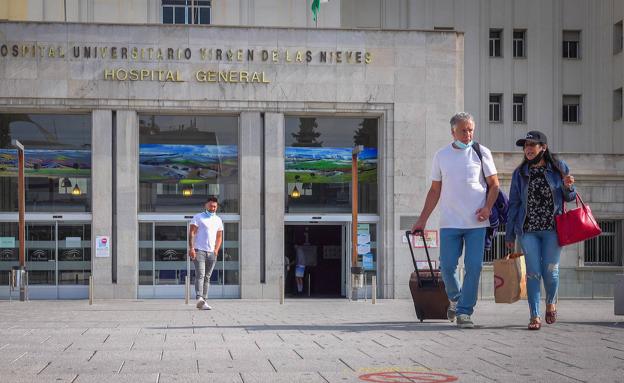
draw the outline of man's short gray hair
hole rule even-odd
[[[472,122],[473,126],[475,125],[475,121],[473,116],[470,114],[466,112],[459,112],[452,116],[450,120],[451,129],[454,129],[455,125],[459,122],[461,121],[465,121]]]

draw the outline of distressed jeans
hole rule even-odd
[[[557,299],[559,282],[559,267],[561,248],[558,243],[557,234],[555,230],[549,231],[525,232],[519,239],[521,245],[525,255],[526,271],[527,296],[529,305],[531,318],[540,317],[541,283],[542,278],[546,294],[546,304],[553,304],[557,303]]]
[[[193,261],[195,269],[195,285],[196,299],[202,298],[207,300],[208,294],[208,289],[212,272],[216,263],[216,258],[215,253],[195,249],[196,255],[195,259]]]
[[[440,269],[445,285],[447,296],[452,301],[457,302],[456,314],[461,314],[472,315],[477,301],[479,282],[483,261],[484,247],[486,228],[461,229],[457,228],[442,228],[440,231]],[[459,258],[461,257],[463,248],[465,248],[464,255],[464,268],[465,272],[463,284],[460,289],[459,275],[457,269]]]

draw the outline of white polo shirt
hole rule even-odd
[[[198,227],[194,245],[195,249],[202,250],[208,252],[214,252],[217,234],[218,231],[222,231],[224,230],[221,218],[216,215],[209,217],[206,211],[195,215],[191,220],[190,224]]]
[[[438,150],[434,156],[433,160],[431,177],[433,181],[442,181],[442,187],[439,203],[440,211],[440,228],[459,228],[463,229],[489,227],[489,220],[480,222],[476,215],[476,211],[485,206],[487,185],[481,170],[481,161],[473,148],[457,149],[450,144]],[[483,160],[483,171],[487,177],[498,174],[490,150],[482,145],[479,145]]]

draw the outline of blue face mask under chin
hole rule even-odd
[[[215,212],[211,212],[207,210],[205,210],[205,213],[209,218],[215,215],[216,214]]]
[[[461,149],[466,149],[472,146],[474,142],[474,141],[471,140],[470,142],[466,144],[459,140],[455,140],[454,142],[455,146]]]

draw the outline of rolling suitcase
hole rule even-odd
[[[415,270],[410,276],[409,285],[414,304],[417,317],[421,322],[425,319],[447,319],[447,309],[449,305],[449,301],[445,291],[444,283],[438,269],[433,269],[426,242],[424,232],[420,230],[419,234],[423,237],[423,241],[429,267],[429,271],[420,271],[415,258],[411,240],[412,231],[406,231],[406,235]]]

